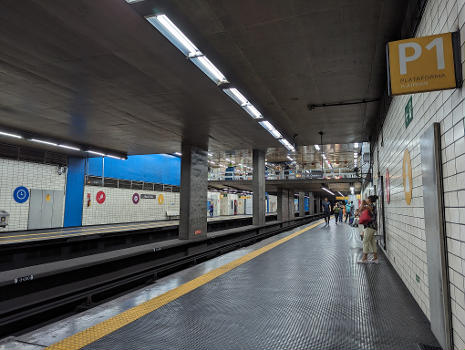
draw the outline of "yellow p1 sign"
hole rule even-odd
[[[462,83],[462,75],[460,55],[460,41],[458,32],[454,32],[417,38],[412,38],[398,41],[388,42],[387,47],[388,77],[388,87],[389,95],[395,95],[422,92],[460,87]]]

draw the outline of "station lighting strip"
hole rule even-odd
[[[331,191],[328,189],[324,187],[321,187],[321,189],[329,193],[334,196],[335,194]]]
[[[230,83],[223,74],[197,47],[165,14],[158,14],[145,17],[147,21],[163,35],[209,78],[220,88],[224,84]],[[227,95],[255,120],[276,139],[290,152],[295,152],[295,147],[287,140],[281,134],[269,121],[263,120],[263,116],[257,108],[235,87],[228,87],[221,90]],[[129,0],[125,0],[130,3],[135,1]]]
[[[8,132],[0,131],[0,136],[4,136],[19,139],[23,139],[27,141],[33,142],[55,147],[60,148],[66,149],[79,152],[84,152],[95,155],[117,159],[126,161],[127,157],[122,157],[110,154],[107,154],[100,152],[92,150],[84,150],[78,147],[60,143],[34,138],[26,138],[21,135]]]

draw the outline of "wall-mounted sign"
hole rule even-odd
[[[405,126],[407,129],[409,125],[413,119],[413,106],[412,97],[410,97],[405,107],[405,113],[404,117],[405,121]]]
[[[385,183],[386,191],[386,196],[387,202],[389,205],[390,201],[390,176],[389,171],[387,168],[386,170],[385,180],[386,184]]]
[[[102,204],[105,202],[106,196],[104,191],[98,191],[96,195],[96,199],[97,203]]]
[[[138,193],[134,193],[132,197],[132,201],[134,204],[138,204],[140,200],[140,195]]]
[[[25,187],[23,186],[19,186],[14,190],[13,195],[14,200],[18,203],[23,203],[27,201],[29,197],[29,190]]]
[[[141,194],[140,197],[142,199],[156,199],[156,195],[154,194]]]
[[[158,197],[158,202],[161,206],[164,202],[164,198],[163,194],[159,194]]]
[[[459,32],[455,32],[389,42],[387,46],[388,78],[388,90],[390,95],[396,95],[429,91],[446,89],[460,87],[462,83],[462,75],[460,53],[460,43]]]
[[[408,206],[411,204],[412,196],[413,183],[412,182],[412,171],[411,160],[410,155],[408,150],[405,150],[403,160],[403,173],[402,171],[403,179],[403,184],[405,196],[405,200]]]

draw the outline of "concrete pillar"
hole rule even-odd
[[[311,192],[308,193],[309,199],[309,215],[311,215],[315,214],[315,209],[314,207],[315,205],[314,200],[315,202],[315,197],[313,193]]]
[[[299,217],[301,217],[305,216],[305,192],[299,192]]]
[[[289,220],[291,220],[295,218],[295,206],[294,202],[295,196],[294,190],[290,190],[288,191],[289,207]]]
[[[277,196],[277,217],[278,221],[285,221],[289,220],[289,207],[288,190],[282,189],[278,189]]]
[[[266,210],[265,205],[265,151],[261,150],[253,150],[253,182],[252,186],[253,190],[253,225],[265,225],[265,214]]]
[[[208,154],[206,150],[183,143],[182,148],[181,171],[180,214],[179,235],[179,239],[188,240],[207,236],[207,212],[206,207],[207,203],[208,181]]]

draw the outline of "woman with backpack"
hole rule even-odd
[[[364,200],[359,211],[359,226],[362,225],[363,227],[363,254],[362,259],[357,262],[360,263],[368,263],[368,254],[373,253],[373,263],[378,263],[377,246],[375,237],[376,229],[375,215],[374,215],[372,206],[368,202]]]

